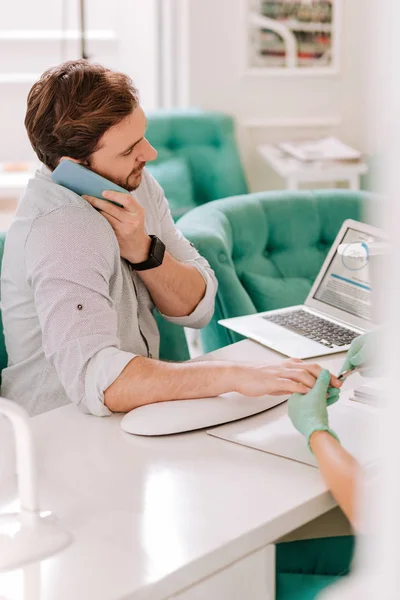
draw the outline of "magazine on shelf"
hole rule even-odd
[[[353,161],[361,159],[361,153],[357,150],[345,144],[335,137],[323,137],[325,138],[298,141],[284,142],[279,144],[279,148],[288,154],[302,161]]]

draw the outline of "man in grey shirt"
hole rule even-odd
[[[318,366],[290,360],[277,365],[256,366],[218,362],[165,363],[158,360],[159,334],[153,314],[154,306],[168,321],[189,327],[203,328],[212,317],[217,283],[209,265],[175,227],[162,189],[143,167],[158,155],[145,137],[146,119],[138,100],[137,92],[128,76],[83,61],[70,61],[45,72],[29,93],[25,123],[31,143],[43,166],[29,183],[7,237],[3,261],[1,290],[4,330],[9,363],[2,375],[2,394],[25,406],[33,415],[73,401],[85,412],[103,416],[159,401],[215,395],[234,390],[250,395],[308,392],[321,370]],[[123,206],[90,197],[82,197],[52,181],[51,173],[63,158],[68,158],[120,185],[131,193],[104,192],[102,196]],[[155,242],[162,263],[155,267],[149,260]]]

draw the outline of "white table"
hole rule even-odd
[[[135,600],[163,600],[238,599],[271,600],[274,593],[274,541],[333,508],[335,504],[316,468],[212,438],[203,431],[158,438],[131,437],[119,428],[120,416],[101,418],[84,415],[73,404],[33,418],[32,425],[38,449],[41,507],[54,511],[63,526],[73,534],[75,540],[67,549],[41,563],[0,576],[0,597],[9,600],[108,600],[120,598]],[[240,360],[256,362],[279,362],[283,357],[253,342],[247,340],[215,352],[206,358]],[[332,355],[319,361],[336,372],[343,361],[343,355]],[[284,404],[272,410],[278,416],[286,408]],[[264,419],[263,414],[251,419]]]
[[[290,156],[275,146],[271,145],[262,145],[258,147],[258,152],[274,171],[284,179],[286,184],[286,188],[290,190],[298,190],[301,183],[324,182],[332,182],[347,181],[349,189],[356,190],[360,190],[360,176],[368,172],[368,167],[366,163],[362,161],[354,162],[342,162],[336,161],[332,162],[320,161],[304,162]]]

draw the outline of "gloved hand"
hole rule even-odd
[[[329,427],[326,396],[330,381],[330,374],[328,370],[323,370],[319,376],[312,390],[304,395],[297,393],[293,394],[289,399],[288,404],[288,414],[295,428],[304,435],[310,448],[309,441],[312,434],[316,431],[320,430],[327,431],[337,439],[337,436]]]
[[[360,371],[361,375],[365,377],[372,377],[378,375],[377,370],[379,371],[374,363],[374,354],[376,351],[377,336],[376,332],[369,332],[354,339],[347,353],[346,358],[342,367],[340,373],[359,366],[365,365],[367,366]],[[336,402],[339,398],[340,391],[338,388],[328,387],[328,394],[327,405],[329,406]]]
[[[347,353],[346,358],[340,372],[341,373],[349,369],[366,365],[360,372],[362,376],[369,377],[373,377],[375,374],[373,361],[375,357],[376,351],[377,337],[376,332],[369,332],[354,339]]]
[[[330,406],[339,400],[340,393],[340,389],[332,387],[328,387],[328,396],[326,400],[327,404],[327,406]]]

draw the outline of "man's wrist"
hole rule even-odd
[[[148,235],[144,234],[142,238],[138,241],[132,254],[128,256],[128,261],[133,264],[138,264],[147,260],[149,256],[150,249],[151,243],[151,239]]]
[[[229,367],[227,372],[227,376],[232,386],[232,391],[240,393],[244,393],[244,388],[247,382],[252,379],[251,371],[254,365],[243,363],[232,363]]]

